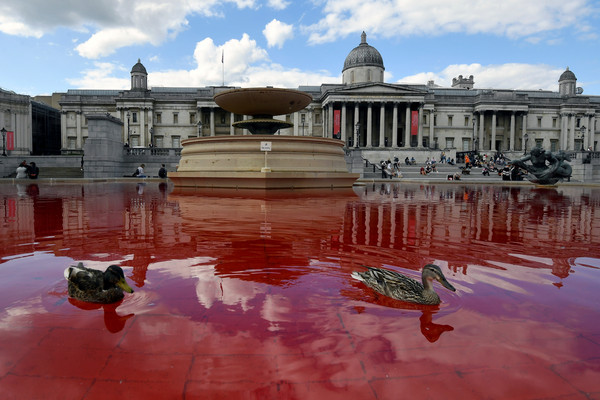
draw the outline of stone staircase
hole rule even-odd
[[[84,172],[78,167],[41,167],[39,177],[42,178],[84,178]]]

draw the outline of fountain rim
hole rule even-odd
[[[290,114],[302,110],[314,100],[310,94],[294,89],[268,87],[262,87],[240,88],[227,90],[214,95],[213,100],[222,108],[233,113],[252,116],[270,116]],[[274,101],[274,96],[278,96],[280,101]]]

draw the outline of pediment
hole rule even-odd
[[[363,84],[347,86],[341,86],[327,91],[327,96],[336,96],[340,95],[347,96],[395,96],[424,96],[429,92],[424,87],[408,85],[398,84],[374,83],[367,84]]]

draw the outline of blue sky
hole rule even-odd
[[[266,0],[3,0],[0,6],[0,46],[3,60],[0,76],[0,88],[28,95],[48,94],[73,89],[129,89],[129,71],[139,58],[149,71],[149,86],[203,86],[218,85],[225,84],[245,87],[268,86],[294,88],[325,83],[340,83],[344,59],[360,41],[361,31],[367,32],[367,42],[382,54],[386,70],[385,81],[389,83],[427,83],[430,79],[440,86],[450,86],[453,77],[474,75],[476,88],[558,90],[558,78],[567,66],[574,72],[585,94],[600,96],[600,3],[587,0],[460,0],[372,0],[316,0],[310,1]]]

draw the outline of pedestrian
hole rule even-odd
[[[167,178],[167,171],[165,167],[165,164],[161,164],[161,168],[159,170],[158,174],[160,178]]]

